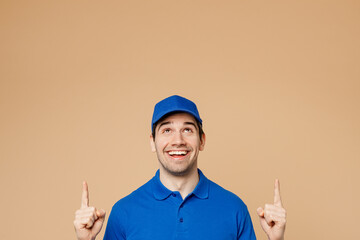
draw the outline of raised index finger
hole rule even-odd
[[[282,207],[282,203],[280,193],[280,184],[278,179],[275,180],[274,191],[274,205],[277,206]]]
[[[88,186],[86,181],[84,181],[83,184],[82,193],[81,208],[87,208],[89,205],[89,197]]]

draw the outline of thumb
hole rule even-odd
[[[96,213],[96,214],[100,221],[104,221],[106,213],[104,209],[99,209],[101,210],[97,210]]]
[[[265,233],[267,233],[270,228],[270,227],[267,223],[264,216],[264,212],[263,208],[259,207],[257,210],[257,213],[259,217],[260,224]]]
[[[106,213],[105,210],[101,209],[96,211],[96,214],[98,218],[95,222],[92,228],[92,231],[95,236],[98,235],[98,234],[101,230],[104,222]]]
[[[264,216],[264,210],[260,207],[257,209],[257,213],[260,218],[263,218]]]

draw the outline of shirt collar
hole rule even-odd
[[[155,199],[159,200],[163,200],[169,197],[172,193],[172,191],[168,189],[161,183],[160,178],[160,172],[158,169],[155,175],[152,180],[153,184],[152,183],[153,192]],[[200,169],[198,169],[199,177],[199,181],[192,193],[193,194],[197,197],[201,199],[205,199],[208,198],[209,186],[209,181],[205,176]]]
[[[197,197],[201,199],[206,199],[208,198],[209,190],[209,181],[206,177],[199,168],[198,170],[199,176],[199,181],[193,192],[193,194]]]
[[[159,200],[163,200],[170,196],[170,195],[172,192],[163,185],[160,180],[160,170],[157,170],[156,174],[155,175],[152,180],[153,184],[152,183],[153,188],[153,192],[155,199]]]

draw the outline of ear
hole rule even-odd
[[[150,144],[151,150],[152,152],[156,152],[156,149],[154,139],[151,133],[150,136]]]
[[[204,132],[202,135],[202,138],[200,140],[200,145],[199,150],[202,151],[204,150],[206,137]]]

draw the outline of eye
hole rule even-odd
[[[185,130],[184,128],[184,132],[188,133],[192,133],[194,131],[190,128],[186,128]]]
[[[171,131],[171,129],[167,128],[165,128],[165,130],[164,128],[162,132],[165,133],[170,133]]]

